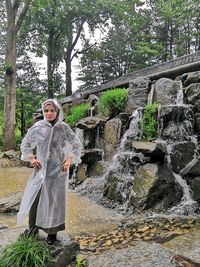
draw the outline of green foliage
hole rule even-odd
[[[76,267],[82,267],[86,266],[87,263],[85,259],[80,259],[78,256],[76,259]]]
[[[127,96],[127,92],[129,92],[125,89],[113,89],[105,92],[100,96],[99,101],[99,110],[102,115],[106,116],[113,117],[121,112],[125,109],[125,106],[128,98]]]
[[[70,113],[72,114],[65,116],[65,118],[66,122],[71,126],[73,126],[80,120],[86,117],[88,112],[88,110],[90,107],[91,106],[87,103],[83,103],[83,104],[78,105],[80,106],[75,106],[71,108]]]
[[[0,267],[47,267],[50,260],[50,253],[46,245],[34,237],[30,236],[31,237],[22,237],[17,240],[13,243],[9,245],[4,249],[0,255]]]
[[[157,126],[158,124],[156,118],[157,120],[157,115],[156,117],[158,107],[159,105],[155,103],[151,104],[149,104],[145,105],[143,115],[142,121],[143,133],[143,139],[147,141],[149,141],[156,137],[157,135]]]
[[[4,69],[6,74],[8,75],[12,75],[14,73],[13,66],[10,64],[4,64]]]

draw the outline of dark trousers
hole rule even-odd
[[[41,188],[37,195],[33,203],[29,212],[29,229],[34,231],[34,229],[38,227],[39,228],[43,230],[48,234],[57,234],[58,231],[61,231],[65,229],[65,224],[62,224],[58,226],[51,228],[43,228],[36,226],[36,221],[37,209],[40,197],[41,192]]]

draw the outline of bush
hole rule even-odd
[[[143,140],[149,141],[157,137],[157,128],[158,124],[157,119],[157,110],[159,105],[155,103],[151,104],[149,104],[145,105],[143,115],[142,121],[143,135]]]
[[[65,118],[66,122],[71,126],[73,126],[80,120],[86,117],[88,113],[89,107],[90,109],[90,104],[88,103],[84,103],[82,104],[78,105],[80,106],[75,106],[71,108],[70,113],[72,114],[65,116]]]
[[[100,96],[99,101],[99,110],[102,115],[106,116],[113,117],[123,111],[124,111],[127,100],[127,90],[125,89],[113,89],[105,92]]]
[[[20,238],[10,245],[9,245],[1,252],[0,257],[0,267],[46,267],[50,261],[50,253],[48,249],[45,245],[44,243],[32,236],[28,237],[24,237],[26,236]]]

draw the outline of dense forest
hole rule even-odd
[[[69,96],[76,90],[88,89],[119,77],[130,72],[149,66],[170,60],[180,56],[200,51],[200,5],[199,0],[121,0],[11,0],[1,0],[0,5],[0,119],[1,126],[0,137],[1,146],[6,150],[16,147],[16,135],[15,131],[17,128],[17,138],[23,135],[32,118],[32,114],[40,105],[45,98]],[[73,89],[72,78],[72,65],[75,58],[79,58],[78,78],[81,82],[81,86]],[[45,70],[35,63],[35,57],[46,58],[46,66]]]

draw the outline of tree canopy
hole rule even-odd
[[[200,50],[200,4],[198,0],[172,0],[168,1],[162,0],[88,0],[84,1],[80,0],[2,0],[0,6],[0,79],[1,95],[4,94],[4,123],[6,143],[15,146],[15,129],[19,124],[19,110],[26,110],[17,108],[16,114],[16,90],[23,100],[23,104],[30,108],[31,101],[29,96],[36,94],[42,97],[51,97],[68,96],[77,89],[82,90],[88,89],[119,77],[130,72]],[[80,59],[77,69],[81,83],[80,88],[74,88],[72,80],[72,65],[75,58]],[[34,62],[35,57],[45,58],[46,66],[44,70]],[[24,126],[19,126],[23,135],[26,128],[26,121]],[[29,115],[26,115],[27,125],[30,120]]]

